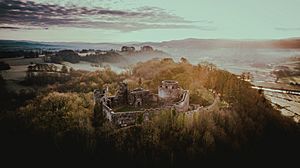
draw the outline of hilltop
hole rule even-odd
[[[255,164],[268,163],[286,163],[297,158],[294,154],[299,148],[299,125],[289,118],[281,115],[262,94],[262,92],[251,88],[251,84],[226,71],[219,69],[212,64],[204,63],[196,65],[190,64],[187,59],[182,58],[179,63],[170,58],[165,58],[141,62],[135,65],[128,71],[118,74],[107,68],[93,72],[63,69],[57,72],[29,72],[24,81],[32,89],[15,92],[6,90],[7,81],[1,78],[1,90],[5,92],[1,97],[1,128],[5,134],[1,140],[1,150],[11,154],[6,157],[27,159],[34,158],[40,160],[55,162],[62,158],[64,162],[77,163],[99,163],[112,166],[129,165],[134,166],[156,166],[163,167],[199,164],[206,164],[211,165],[211,160],[233,164],[250,161]],[[218,108],[214,108],[208,111],[203,111],[191,116],[169,110],[163,110],[149,122],[144,122],[139,125],[119,129],[106,120],[102,115],[95,116],[95,111],[97,111],[92,94],[95,89],[103,90],[106,86],[113,92],[108,93],[113,96],[119,82],[126,81],[129,88],[141,87],[156,92],[161,81],[166,79],[178,81],[183,88],[189,90],[191,102],[205,106],[215,102],[210,98],[212,93],[217,93],[220,99],[217,103]],[[97,127],[92,123],[98,121]],[[30,149],[31,155],[26,155]]]

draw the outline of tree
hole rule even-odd
[[[72,67],[70,67],[69,72],[71,73],[75,71],[76,70]]]
[[[46,133],[52,136],[62,143],[66,140],[67,142],[63,145],[71,143],[70,139],[77,139],[73,144],[78,148],[80,147],[84,147],[84,150],[88,149],[87,146],[94,140],[89,137],[93,134],[92,120],[91,119],[94,106],[92,95],[91,93],[89,94],[65,93],[52,92],[46,95],[39,96],[25,106],[21,107],[18,114],[23,120],[27,122],[29,126],[33,126],[33,129],[42,132]]]
[[[143,86],[142,85],[142,79],[140,77],[138,83],[139,87]]]
[[[180,60],[181,63],[189,63],[187,59],[185,57],[181,57]]]
[[[68,73],[68,67],[67,69],[66,65],[63,65],[61,69],[61,72],[64,73]]]

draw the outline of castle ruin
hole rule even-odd
[[[162,110],[174,110],[178,112],[184,112],[188,111],[189,107],[189,91],[182,89],[179,85],[177,81],[169,80],[164,80],[158,88],[158,94],[152,93],[150,91],[140,87],[129,91],[127,84],[123,82],[119,84],[119,87],[115,96],[108,96],[108,87],[106,87],[102,90],[94,90],[94,96],[95,106],[99,106],[98,111],[94,111],[96,116],[103,115],[108,120],[118,126],[122,127],[137,124],[137,123],[149,120],[149,116],[153,114],[158,113]]]

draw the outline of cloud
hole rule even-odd
[[[161,8],[153,7],[144,7],[128,10],[116,10],[100,7],[95,8],[80,7],[72,5],[73,6],[63,6],[44,3],[37,3],[32,1],[10,0],[0,0],[0,23],[7,25],[18,25],[31,27],[31,26],[44,28],[53,27],[73,27],[80,28],[85,27],[90,28],[109,29],[123,31],[134,31],[146,29],[200,29],[207,30],[207,28],[193,25],[194,21],[189,21],[185,19],[167,12]],[[10,26],[2,26],[2,29],[18,29],[18,28]]]

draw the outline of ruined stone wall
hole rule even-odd
[[[102,111],[105,115],[106,117],[109,121],[113,121],[113,117],[114,113],[112,109],[108,107],[104,102],[102,106]]]
[[[174,109],[178,112],[187,112],[189,107],[189,97],[190,95],[188,90],[183,90],[178,86],[178,82],[168,80],[170,81],[163,81],[161,86],[158,89],[158,94],[156,95],[151,93],[147,90],[140,88],[129,92],[126,84],[121,83],[121,84],[116,96],[108,96],[105,91],[97,90],[94,91],[94,100],[96,104],[101,105],[101,111],[104,115],[106,119],[118,126],[122,127],[137,124],[141,122],[149,120],[149,116],[151,116],[159,113],[163,110],[167,110]],[[140,111],[114,112],[111,108],[118,105],[128,105],[135,106],[146,105],[151,102],[155,102],[161,104],[160,108],[151,108]]]
[[[181,100],[173,105],[174,106],[176,111],[180,112],[184,112],[188,111],[189,107],[189,99],[190,95],[188,90],[184,90],[182,96]]]
[[[104,114],[106,119],[118,126],[122,127],[127,126],[133,125],[139,123],[139,122],[148,121],[150,117],[148,116],[154,116],[152,115],[158,114],[163,110],[167,110],[172,108],[173,106],[177,112],[185,112],[188,110],[189,104],[189,92],[185,90],[181,100],[172,106],[166,106],[159,108],[152,108],[146,109],[142,111],[135,111],[119,112],[115,112],[107,105],[105,100],[105,96],[101,98],[100,101],[96,102],[97,103],[101,103],[102,107],[102,111]],[[99,99],[95,99],[95,100],[99,100]]]
[[[143,106],[149,104],[149,103],[151,100],[151,95],[150,91],[146,90],[140,90],[138,91],[133,91],[129,93],[128,98],[128,104],[132,106]]]
[[[118,105],[123,104],[127,104],[128,102],[128,85],[125,83],[119,83],[119,87],[115,96],[114,100],[114,104]]]
[[[141,111],[136,111],[118,112],[114,112],[112,111],[107,113],[111,114],[111,120],[115,125],[120,126],[122,127],[127,126],[138,124],[144,121],[148,121],[150,117],[156,114],[157,114],[163,110],[162,108],[150,108],[152,109],[148,109]]]
[[[113,123],[119,126],[124,127],[122,126],[127,126],[136,124],[140,116],[142,121],[142,119],[143,111],[129,111],[127,112],[123,112],[113,113]]]

